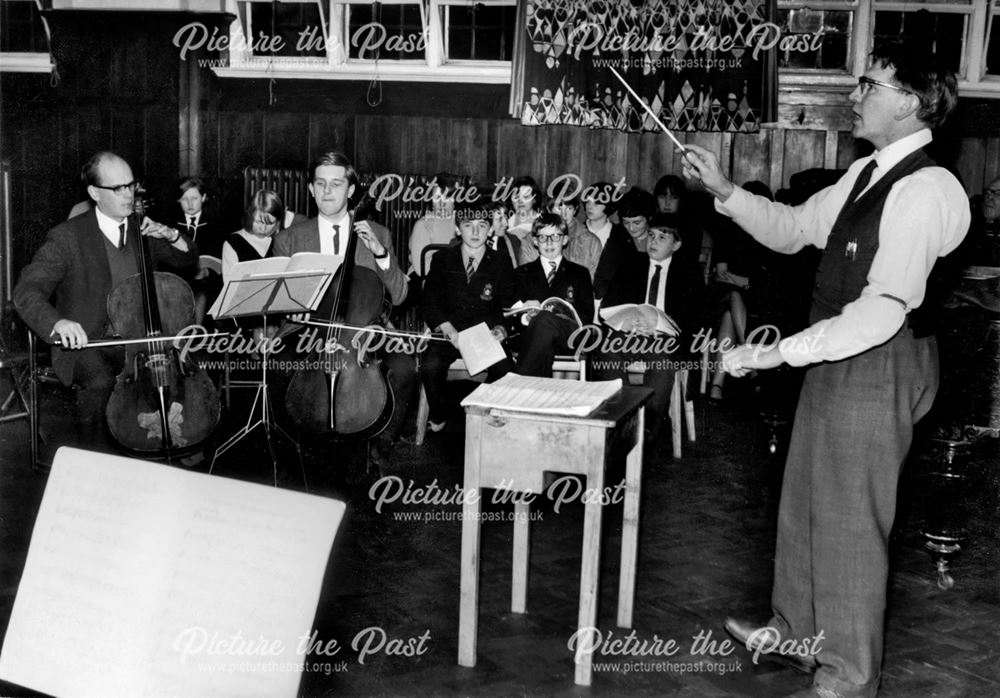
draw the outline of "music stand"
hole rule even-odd
[[[325,271],[310,271],[285,274],[261,274],[228,281],[223,289],[216,319],[235,319],[241,317],[260,316],[265,327],[267,314],[284,314],[312,312],[322,296],[321,290],[331,281],[333,274]],[[263,428],[273,468],[273,484],[277,487],[277,460],[271,432],[276,431],[295,447],[307,492],[308,486],[300,445],[273,419],[267,380],[268,349],[266,340],[260,348],[261,360],[261,379],[246,424],[231,437],[216,449],[208,473],[212,473],[217,459],[259,427]],[[294,290],[288,286],[291,281],[303,281]],[[296,295],[312,299],[308,303],[297,300]],[[258,404],[261,409],[260,416],[256,417]]]

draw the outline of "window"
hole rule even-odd
[[[444,54],[447,61],[473,60],[510,61],[512,56],[516,18],[516,6],[511,2],[450,2],[440,2],[440,18],[444,40]]]
[[[388,0],[378,3],[361,0],[227,0],[227,10],[240,19],[232,24],[228,68],[215,69],[221,76],[244,77],[280,76],[325,79],[373,79],[499,83],[509,83],[517,14],[517,0]],[[1000,96],[1000,0],[779,0],[773,33],[757,38],[756,49],[777,51],[782,88],[849,90],[866,67],[873,43],[898,36],[923,37],[960,76],[960,92],[967,96]],[[267,43],[273,36],[281,40],[281,44]]]
[[[889,2],[881,0],[875,0],[874,30],[873,37],[875,43],[901,36],[917,41],[921,45],[931,46],[945,64],[962,78],[966,77],[965,49],[969,42],[969,32],[972,9],[971,0],[964,0]]]
[[[12,72],[51,72],[52,66],[49,53],[45,22],[40,13],[39,5],[33,0],[4,0],[0,5],[0,70]]]
[[[782,37],[794,37],[801,40],[789,42],[784,50],[777,46],[779,68],[794,70],[832,70],[851,72],[851,38],[854,11],[843,7],[832,6],[827,7],[815,2],[809,6],[789,5],[779,9],[776,21]]]

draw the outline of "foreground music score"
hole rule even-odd
[[[619,381],[592,383],[545,378],[530,378],[509,374],[493,384],[480,386],[462,403],[467,410],[463,492],[502,488],[508,491],[541,493],[546,471],[583,475],[589,491],[604,492],[607,466],[624,454],[626,465],[617,626],[631,628],[633,615],[644,431],[644,405],[653,393],[648,388],[622,387]],[[476,666],[478,614],[481,496],[464,497],[463,509],[458,664],[469,667]],[[600,565],[602,505],[597,499],[585,503],[578,629],[596,628]],[[524,497],[515,497],[513,573],[511,612],[525,613],[529,546],[529,505]],[[575,684],[591,685],[593,648],[581,643],[575,653]],[[558,402],[560,412],[540,413]],[[567,414],[575,407],[585,415]]]
[[[305,657],[302,640],[312,629],[328,557],[346,507],[342,501],[192,472],[146,461],[62,447],[56,454],[42,500],[0,655],[0,678],[61,698],[93,696],[296,696]],[[59,671],[52,671],[53,657],[58,657]]]

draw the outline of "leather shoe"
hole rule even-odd
[[[774,662],[807,674],[814,672],[817,666],[815,657],[802,657],[775,651],[781,643],[781,635],[777,629],[769,626],[761,626],[745,621],[728,617],[724,624],[726,631],[749,651],[766,660]]]

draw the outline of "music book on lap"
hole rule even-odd
[[[62,698],[166,696],[296,697],[306,656],[299,655],[300,636],[310,636],[330,550],[346,506],[337,500],[183,470],[160,464],[63,447],[56,454],[40,506],[0,658],[0,679]]]
[[[506,354],[501,343],[495,338],[487,324],[483,322],[458,332],[458,348],[469,374],[474,376],[506,358]]]
[[[553,296],[541,301],[536,300],[518,301],[509,308],[504,309],[504,317],[525,313],[537,312],[543,310],[551,312],[556,315],[568,319],[578,327],[582,327],[582,323],[576,310],[569,302],[562,298]],[[522,324],[528,323],[522,317]]]
[[[297,313],[307,309],[315,309],[343,260],[342,257],[311,252],[301,252],[288,257],[273,257],[236,263],[233,267],[225,286],[207,313],[214,318],[260,315],[262,306],[268,313]],[[280,279],[282,283],[275,285],[275,279]]]
[[[510,373],[493,383],[479,385],[460,405],[523,412],[586,417],[608,399],[620,391],[623,382],[619,379],[604,381],[586,381],[531,377]]]
[[[680,332],[679,328],[673,320],[661,310],[650,304],[623,304],[600,309],[599,315],[604,322],[613,329],[627,332],[632,330],[635,320],[643,321],[651,324],[655,323],[655,333],[664,333],[670,336],[678,336]]]

